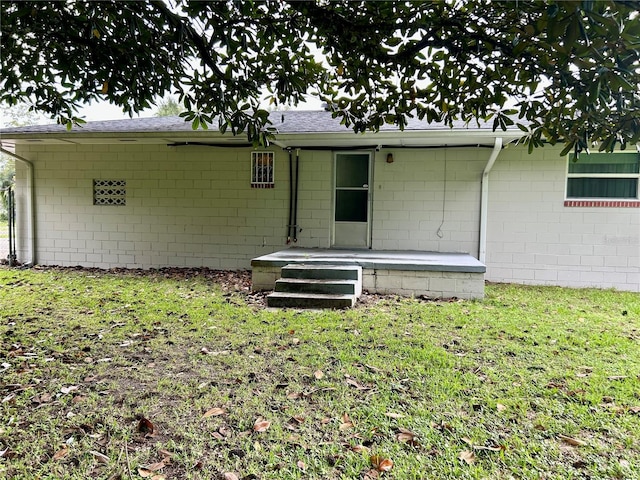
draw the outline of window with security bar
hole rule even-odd
[[[251,159],[251,188],[274,188],[274,152],[252,152]]]
[[[97,179],[93,179],[93,205],[126,206],[126,180],[119,179],[115,180],[111,179],[107,180]]]

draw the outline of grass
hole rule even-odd
[[[19,270],[0,267],[0,371],[0,477],[19,479],[219,479],[505,478],[575,478],[640,479],[640,297],[636,294],[610,291],[489,285],[485,301],[426,302],[413,299],[368,296],[358,307],[345,311],[268,310],[246,290],[246,278],[191,272],[109,272],[78,270]]]

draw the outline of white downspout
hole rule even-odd
[[[27,230],[30,236],[30,252],[31,258],[27,265],[32,266],[36,264],[36,230],[35,191],[35,181],[34,166],[32,162],[12,152],[0,147],[0,152],[5,154],[26,165],[28,170],[28,187],[30,192],[28,204],[28,221]]]
[[[481,193],[479,239],[479,253],[478,260],[484,264],[486,263],[487,224],[488,210],[489,180],[489,174],[503,146],[503,139],[496,136],[493,150],[483,171],[481,181]]]

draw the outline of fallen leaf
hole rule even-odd
[[[505,446],[475,446],[474,444],[473,449],[476,450],[499,452],[505,450]]]
[[[324,373],[320,370],[316,370],[314,373],[314,377],[318,380],[322,379],[324,377]]]
[[[226,480],[239,480],[239,478],[235,473],[231,472],[225,472],[223,475],[223,479]]]
[[[138,468],[138,474],[143,478],[151,478],[154,474],[155,473],[144,468]]]
[[[634,407],[629,407],[629,411],[636,414],[640,413],[640,406],[632,406]]]
[[[151,421],[142,416],[139,416],[139,422],[137,427],[137,431],[148,435],[153,435],[153,434],[155,430],[154,426]]]
[[[253,429],[256,432],[263,432],[270,428],[271,422],[268,421],[261,418],[258,418],[254,424]]]
[[[585,446],[588,444],[585,441],[572,437],[561,434],[559,434],[559,438],[569,445],[574,446]]]
[[[502,412],[508,409],[507,408],[505,405],[498,403],[496,404],[496,408],[498,412]]]
[[[348,445],[349,449],[357,453],[368,453],[370,450],[371,449],[363,445],[358,445],[352,446]]]
[[[108,464],[109,462],[109,457],[99,452],[95,451],[90,451],[90,454],[94,456],[94,457],[99,463]]]
[[[374,372],[378,373],[382,372],[382,370],[374,366],[367,364],[363,365],[370,370]]]
[[[297,460],[297,465],[300,470],[304,472],[306,471],[306,465],[303,461],[299,460],[298,462]]]
[[[475,461],[476,457],[474,451],[464,450],[459,453],[458,458],[463,461],[469,465],[473,464]]]
[[[347,378],[346,381],[347,384],[354,387],[359,390],[370,390],[371,388],[362,385],[353,379],[351,378]]]
[[[165,457],[162,461],[151,464],[145,467],[144,468],[149,471],[154,472],[158,471],[164,468],[169,462],[169,458]]]
[[[374,480],[378,479],[380,475],[379,473],[376,469],[372,469],[370,470],[364,474],[363,480]]]
[[[40,403],[48,403],[52,401],[52,395],[48,393],[44,393],[46,394],[42,394],[39,399],[40,401]]]
[[[344,413],[342,417],[342,422],[339,427],[340,430],[345,430],[354,427],[354,423],[352,421],[349,417],[347,413]]]
[[[60,390],[61,393],[66,394],[67,394],[73,391],[78,390],[78,386],[77,386],[71,385],[73,386],[63,387]]]
[[[227,411],[223,408],[219,407],[214,407],[209,410],[203,414],[202,418],[207,418],[207,417],[224,415]]]
[[[433,423],[431,424],[432,428],[434,428],[443,432],[453,432],[453,428],[449,423],[442,421],[439,423]]]
[[[291,417],[290,421],[292,421],[298,424],[301,424],[305,422],[305,417],[301,415],[295,415]]]
[[[610,376],[609,375],[608,380],[622,380],[628,378],[628,376],[621,375],[618,375],[614,376]]]
[[[375,455],[370,457],[370,462],[378,471],[382,472],[386,472],[391,470],[393,466],[393,462],[391,459],[385,458],[379,455]]]
[[[409,430],[402,428],[398,428],[399,432],[397,433],[395,439],[403,443],[407,443],[412,444],[414,443],[416,438],[416,434],[413,432]]]
[[[396,419],[403,418],[404,416],[404,414],[391,412],[386,412],[384,415],[391,418]]]
[[[53,456],[52,459],[55,461],[59,460],[67,456],[69,452],[69,450],[66,446],[56,452]]]

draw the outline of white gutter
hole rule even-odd
[[[30,192],[28,204],[28,213],[27,230],[30,237],[30,261],[26,264],[32,266],[36,264],[36,220],[35,201],[35,183],[34,166],[32,162],[20,156],[1,147],[0,148],[0,152],[5,154],[26,165],[28,170],[28,188]]]
[[[479,243],[479,253],[478,260],[483,263],[486,263],[487,224],[488,208],[489,182],[489,174],[503,146],[503,139],[500,137],[496,137],[493,150],[483,171],[481,181],[481,195],[480,212]]]

